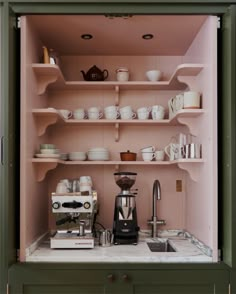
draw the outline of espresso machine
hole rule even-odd
[[[115,245],[122,244],[132,244],[137,245],[138,241],[138,234],[139,228],[137,222],[137,214],[135,200],[135,195],[138,193],[132,193],[130,189],[134,185],[136,178],[137,173],[129,172],[118,172],[114,174],[116,183],[121,189],[120,193],[116,197],[115,201],[114,216],[113,227],[114,243]]]
[[[97,205],[97,193],[94,189],[92,192],[86,191],[82,192],[62,193],[51,193],[52,205],[52,211],[55,215],[56,219],[56,233],[51,237],[50,242],[50,247],[55,249],[58,248],[94,248],[94,235],[93,229],[98,208]]]

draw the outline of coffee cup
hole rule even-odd
[[[154,152],[142,152],[142,157],[144,161],[150,161],[154,160],[156,156]]]
[[[169,158],[170,162],[171,161],[178,159],[179,149],[179,144],[173,143],[171,143],[167,145],[164,149],[165,152]]]
[[[103,114],[100,109],[99,107],[90,107],[88,110],[88,119],[92,119],[96,120],[101,118],[103,115]]]
[[[149,118],[150,108],[146,107],[142,107],[138,109],[137,110],[137,115],[138,119],[143,120],[147,119]]]
[[[132,119],[136,117],[136,113],[134,113],[131,107],[132,106],[127,106],[120,108],[120,113],[121,119]]]
[[[141,152],[154,152],[155,151],[155,147],[153,146],[147,146],[149,147],[145,147],[141,149]]]
[[[202,158],[201,157],[201,144],[193,143],[188,144],[184,145],[184,154],[185,158],[196,159]]]
[[[59,109],[61,110],[58,110],[60,115],[65,119],[70,119],[68,118],[72,117],[72,112],[69,110],[63,109]]]
[[[200,94],[199,92],[191,91],[187,91],[189,92],[184,92],[183,107],[185,109],[199,109],[200,107]]]
[[[165,151],[163,150],[156,150],[155,153],[155,157],[156,161],[163,161],[165,156]]]
[[[59,194],[64,193],[65,193],[69,192],[67,187],[65,183],[63,182],[59,182],[56,187],[56,193],[61,193]]]
[[[113,106],[108,106],[104,108],[104,114],[106,119],[117,119],[119,116],[119,114],[118,107],[116,106],[111,105]]]
[[[75,109],[73,112],[73,116],[74,118],[79,120],[82,119],[86,118],[87,117],[84,109],[82,108],[77,108],[79,109]]]
[[[165,111],[164,107],[160,105],[154,105],[153,107],[152,105],[151,115],[152,113],[152,118],[153,120],[157,120],[164,119]]]

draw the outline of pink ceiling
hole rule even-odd
[[[150,15],[143,16],[139,15],[135,15],[127,19],[120,17],[116,17],[111,19],[102,15],[52,15],[38,16],[32,16],[32,20],[39,33],[39,36],[45,45],[58,51],[60,55],[167,55],[165,56],[183,55],[186,51],[205,20],[206,16],[181,15],[171,16]],[[152,33],[155,37],[151,40],[142,40],[142,34]],[[80,36],[87,33],[93,35],[93,39],[89,40],[83,40]]]

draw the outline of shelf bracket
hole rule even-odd
[[[190,91],[198,91],[199,87],[198,85],[197,87],[196,76],[178,76],[177,78],[179,82],[183,83],[187,85]]]
[[[199,131],[199,126],[197,125],[194,117],[178,117],[176,118],[179,123],[187,126],[189,130],[192,135],[197,136]]]
[[[48,171],[56,168],[58,164],[58,162],[35,162],[34,164],[35,168],[36,176],[37,181],[40,182],[44,180],[46,175]]]
[[[42,136],[45,132],[48,126],[56,123],[58,119],[59,118],[55,115],[56,116],[51,116],[37,117],[36,115],[35,119],[36,123],[37,131],[38,136]]]
[[[119,100],[120,92],[120,88],[117,84],[115,87],[115,95],[116,93],[115,100],[115,105],[118,106],[119,106]]]
[[[116,164],[115,167],[115,172],[119,172],[119,164]]]
[[[195,182],[197,182],[199,178],[200,168],[201,167],[197,164],[185,163],[177,163],[178,167],[183,170],[187,171],[191,179]]]
[[[56,80],[57,82],[58,77],[57,76],[41,75],[37,77],[38,82],[37,93],[39,95],[43,95],[45,92],[49,84],[54,83]]]
[[[118,142],[119,140],[119,132],[120,124],[119,123],[115,123],[115,142]]]

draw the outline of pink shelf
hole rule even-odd
[[[199,169],[195,166],[204,162],[204,159],[183,159],[172,161],[65,161],[58,159],[54,159],[46,158],[48,159],[33,158],[32,163],[36,165],[36,173],[37,181],[42,181],[45,177],[48,171],[56,168],[58,164],[69,165],[114,165],[118,169],[122,165],[133,165],[139,166],[137,165],[148,166],[164,166],[177,165],[181,168],[189,172],[191,178],[195,181],[197,181],[197,170]]]
[[[50,89],[77,90],[82,90],[114,89],[115,91],[124,90],[183,90],[186,88],[186,84],[178,80],[178,76],[197,76],[204,66],[203,64],[183,64],[178,66],[173,74],[170,79],[171,80],[165,81],[152,82],[148,81],[130,81],[126,82],[108,81],[97,82],[81,81],[65,81],[62,73],[60,69],[57,65],[43,64],[32,64],[32,67],[36,75],[38,82],[38,94],[40,95],[44,93],[48,86]]]

